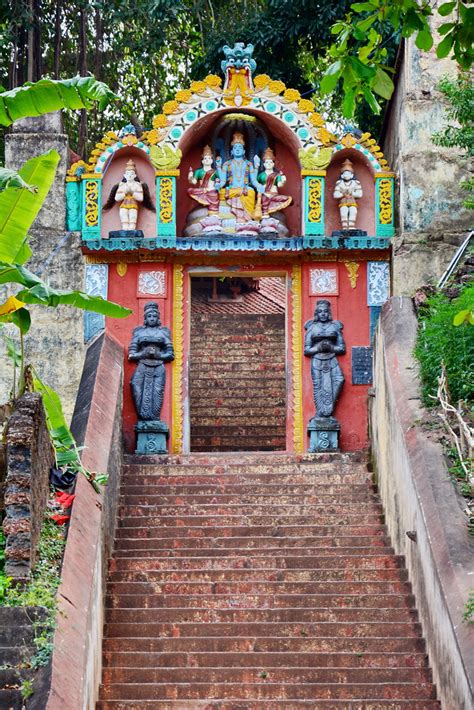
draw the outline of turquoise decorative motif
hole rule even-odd
[[[376,203],[375,207],[376,211],[376,235],[389,237],[393,236],[395,232],[394,225],[394,178],[390,176],[376,177],[375,186]]]
[[[101,229],[101,198],[102,184],[100,179],[92,179],[88,178],[82,182],[82,202],[83,206],[82,221],[82,232],[84,240],[100,237]]]
[[[156,203],[157,219],[157,237],[176,237],[176,178],[173,176],[158,176],[156,180]]]
[[[66,206],[67,212],[67,227],[68,231],[79,231],[81,228],[81,184],[77,181],[71,181],[66,183],[66,196],[67,202]]]
[[[305,236],[315,236],[324,235],[324,193],[325,179],[321,176],[306,176],[304,180],[304,212]]]

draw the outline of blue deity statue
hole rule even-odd
[[[261,160],[256,155],[253,163],[246,159],[243,133],[235,132],[231,142],[231,159],[222,164],[222,157],[217,157],[216,164],[220,184],[224,191],[225,199],[238,223],[244,223],[261,217],[261,197],[256,201],[256,191],[260,196],[264,191],[265,187],[258,180],[258,168]]]

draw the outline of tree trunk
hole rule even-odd
[[[61,32],[61,27],[62,11],[61,0],[56,0],[55,19],[54,49],[53,68],[53,75],[55,79],[60,79],[60,67],[61,41],[62,37]]]
[[[81,76],[87,76],[87,11],[85,7],[80,10],[79,48],[79,64],[78,69]],[[77,151],[80,156],[84,157],[87,145],[87,120],[86,109],[81,110],[78,135],[78,142]]]

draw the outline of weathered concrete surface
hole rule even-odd
[[[379,488],[384,505],[387,524],[396,553],[405,556],[429,653],[435,681],[443,707],[450,710],[469,710],[473,707],[474,667],[474,627],[463,622],[462,617],[474,576],[474,540],[469,538],[459,499],[451,483],[445,464],[441,445],[429,439],[421,427],[425,415],[419,397],[418,368],[412,355],[416,334],[417,323],[410,298],[394,297],[385,304],[377,331],[374,380],[375,396],[371,401],[370,414],[373,454]],[[416,531],[416,542],[411,541],[406,535],[407,531]]]
[[[7,167],[18,169],[29,159],[54,148],[60,155],[61,159],[51,191],[30,232],[30,244],[34,255],[27,264],[28,268],[38,273],[50,286],[61,289],[84,289],[84,267],[78,234],[66,232],[66,213],[65,180],[68,150],[67,137],[64,133],[60,113],[53,113],[41,117],[24,119],[15,123],[10,134],[6,136],[5,163]],[[83,312],[69,307],[62,306],[56,309],[37,306],[31,306],[32,326],[26,338],[26,359],[33,364],[43,379],[58,392],[61,397],[66,417],[70,420],[72,414],[84,358],[83,321]],[[12,368],[7,368],[0,378],[0,401],[7,400],[12,384]],[[4,344],[0,342],[3,357]]]
[[[41,396],[36,393],[25,393],[18,401],[9,423],[6,439],[6,478],[4,502],[6,515],[2,525],[6,537],[5,560],[5,573],[16,580],[27,579],[36,560],[39,539],[49,494],[49,471],[54,462],[54,454],[47,428]]]
[[[391,166],[398,174],[398,199],[399,207],[398,232],[394,240],[393,279],[393,293],[410,295],[422,284],[437,281],[444,271],[466,231],[473,226],[472,212],[461,207],[464,195],[458,183],[468,175],[467,164],[459,150],[442,148],[434,145],[431,135],[446,124],[444,100],[437,88],[440,79],[445,75],[455,76],[455,65],[450,59],[438,60],[434,49],[429,52],[422,52],[415,47],[414,39],[405,41],[395,94],[392,100],[383,142],[384,153]],[[432,21],[434,25],[447,19],[435,15]]]
[[[107,561],[114,535],[119,489],[122,454],[121,437],[121,425],[123,354],[122,347],[111,337],[103,335],[91,345],[87,353],[78,399],[78,406],[73,418],[72,429],[84,447],[83,464],[91,471],[109,473],[109,481],[102,495],[97,494],[83,476],[78,477],[75,502],[73,507],[62,571],[62,578],[59,593],[59,610],[53,650],[51,688],[47,706],[47,710],[94,710],[101,673],[103,607]]]

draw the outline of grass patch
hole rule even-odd
[[[418,314],[420,328],[414,353],[420,365],[420,374],[422,382],[422,401],[425,406],[430,407],[436,405],[436,400],[431,398],[436,396],[442,362],[445,366],[451,402],[455,405],[461,400],[468,404],[474,404],[474,369],[471,365],[474,361],[474,327],[467,322],[455,327],[453,320],[458,312],[472,308],[474,304],[474,283],[464,287],[458,297],[451,301],[445,293],[438,293],[428,298]]]

